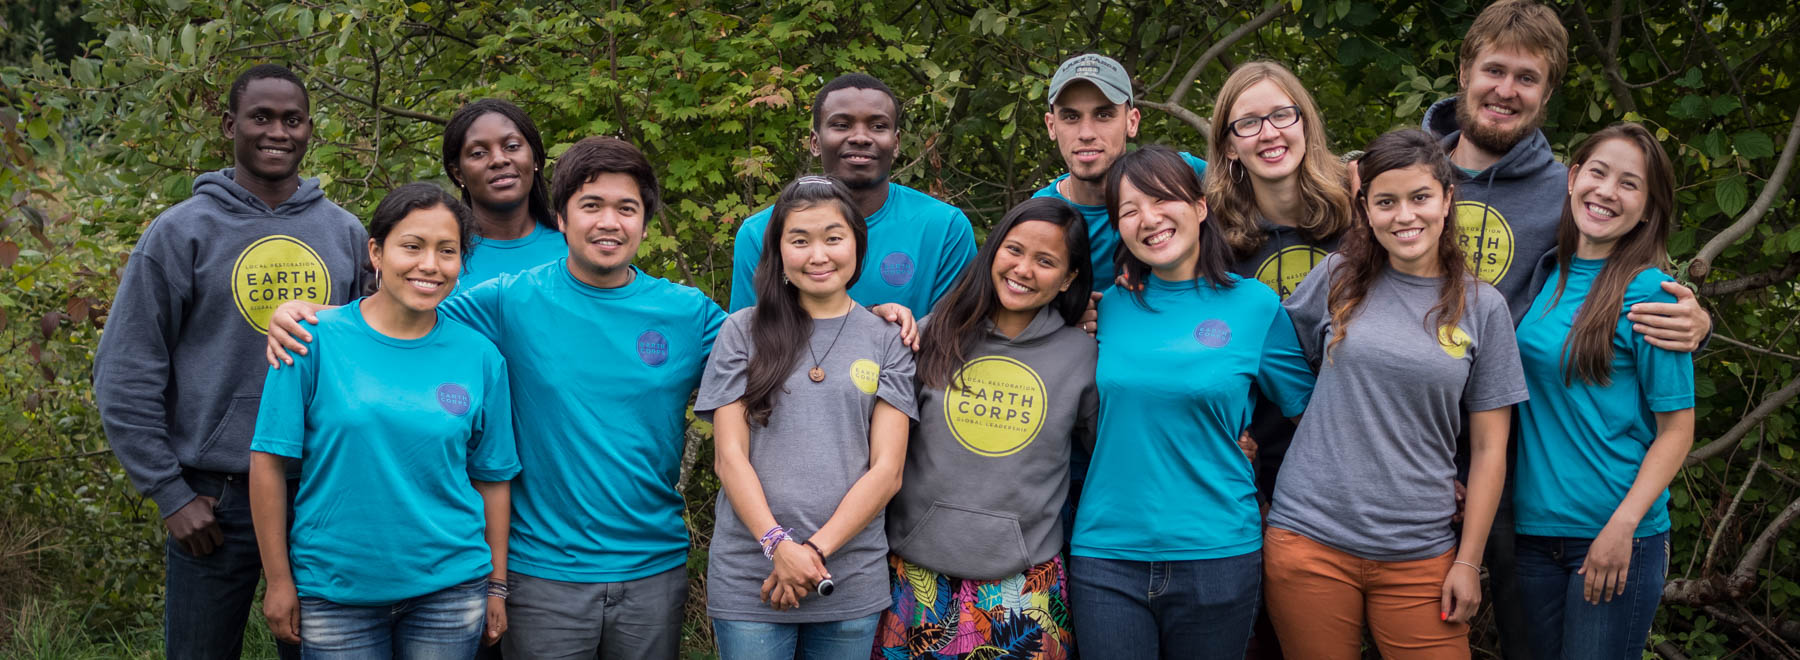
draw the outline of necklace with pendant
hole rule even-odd
[[[813,351],[812,344],[809,337],[808,345],[809,353],[813,358],[814,364],[808,372],[809,379],[815,383],[823,382],[826,376],[825,371],[821,368],[822,358]],[[846,315],[832,341],[823,357],[828,357],[848,322],[850,316]]]

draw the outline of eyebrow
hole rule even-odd
[[[840,229],[845,227],[844,223],[840,222],[832,222],[817,231],[826,232],[836,229]],[[785,231],[790,234],[803,234],[807,233],[806,229],[799,227],[790,227]]]
[[[577,197],[575,201],[579,203],[589,201],[606,202],[606,198],[600,195],[590,193]],[[617,199],[618,204],[642,204],[634,197],[627,196]]]

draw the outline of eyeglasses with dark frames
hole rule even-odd
[[[1265,120],[1277,129],[1284,128],[1294,125],[1301,117],[1298,107],[1294,105],[1290,105],[1277,108],[1267,115],[1246,117],[1232,121],[1229,125],[1233,134],[1239,137],[1254,137],[1261,133]]]

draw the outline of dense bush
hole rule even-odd
[[[728,281],[734,223],[769,201],[783,180],[811,166],[803,148],[812,93],[831,75],[863,69],[889,82],[907,101],[898,180],[932,192],[970,212],[978,231],[1062,169],[1040,122],[1048,76],[1063,56],[1093,49],[1118,56],[1135,73],[1146,110],[1141,142],[1166,142],[1202,151],[1211,92],[1236,63],[1264,57],[1289,63],[1316,93],[1338,150],[1356,149],[1383,130],[1418,123],[1426,104],[1454,93],[1458,39],[1481,4],[1255,0],[1000,3],[987,0],[733,2],[719,0],[557,1],[411,3],[372,0],[88,0],[77,10],[45,1],[12,4],[0,14],[0,608],[16,620],[43,622],[48,611],[85,628],[92,641],[155,648],[126,632],[154,629],[159,618],[161,532],[153,505],[136,497],[106,446],[94,413],[89,378],[93,350],[125,255],[152,216],[188,195],[193,177],[227,164],[228,143],[219,135],[225,86],[238,71],[259,60],[287,63],[309,79],[318,121],[304,173],[323,180],[327,194],[362,216],[394,184],[441,177],[436,148],[444,118],[464,101],[497,95],[517,101],[535,117],[554,155],[581,136],[620,134],[642,146],[659,165],[671,202],[639,254],[646,271],[692,284],[722,300]],[[1551,103],[1546,131],[1563,154],[1587,132],[1619,118],[1647,123],[1675,158],[1681,183],[1682,224],[1670,245],[1715,314],[1717,336],[1699,357],[1699,426],[1694,460],[1674,485],[1673,581],[1655,631],[1661,650],[1699,656],[1795,654],[1800,461],[1793,401],[1800,384],[1800,208],[1782,186],[1792,179],[1800,92],[1800,17],[1782,0],[1616,1],[1558,5],[1572,31],[1572,71]],[[689,567],[702,576],[713,493],[706,428],[692,430],[689,455],[702,467],[687,475],[690,525],[698,544]],[[60,593],[61,606],[29,605],[35,617],[16,618],[32,597]],[[691,647],[709,646],[705,625],[695,625]]]

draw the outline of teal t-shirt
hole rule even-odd
[[[1180,561],[1238,556],[1261,548],[1261,523],[1252,468],[1236,442],[1252,418],[1252,383],[1289,417],[1301,413],[1309,399],[1314,380],[1288,316],[1276,294],[1264,284],[1232,275],[1235,285],[1221,290],[1196,281],[1170,282],[1151,276],[1145,282],[1146,309],[1131,292],[1115,287],[1101,299],[1096,376],[1100,403],[1097,441],[1076,516],[1071,553],[1080,556],[1137,561]]]
[[[1514,505],[1516,531],[1524,535],[1596,538],[1627,494],[1657,433],[1655,414],[1693,408],[1695,392],[1692,355],[1651,346],[1623,315],[1638,302],[1674,302],[1674,297],[1661,289],[1661,283],[1673,279],[1655,268],[1639,272],[1628,287],[1613,335],[1612,383],[1604,388],[1579,379],[1564,383],[1562,360],[1564,345],[1578,311],[1605,261],[1573,259],[1561,299],[1556,298],[1557,271],[1553,270],[1515,332],[1531,398],[1519,406],[1520,425]],[[1642,537],[1670,530],[1666,489],[1641,520],[1634,536]]]
[[[725,313],[700,291],[637,271],[627,285],[606,290],[582,283],[569,271],[566,258],[513,275],[505,275],[452,296],[439,307],[445,314],[471,326],[494,342],[510,367],[521,474],[512,489],[513,514],[508,569],[534,577],[578,583],[622,582],[649,576],[685,565],[688,544],[682,498],[676,488],[684,442],[686,411]]]
[[[534,224],[531,232],[521,238],[509,240],[496,240],[475,236],[471,236],[472,250],[464,262],[457,290],[464,290],[504,274],[513,274],[555,261],[566,256],[569,251],[562,233],[539,224]]]
[[[962,211],[927,194],[899,184],[889,183],[889,196],[881,208],[867,218],[869,246],[858,282],[848,290],[852,298],[862,305],[897,303],[907,307],[918,317],[924,317],[941,296],[947,292],[977,252],[971,224]],[[759,211],[744,222],[737,233],[733,253],[733,275],[729,310],[734,311],[755,305],[754,276],[762,251],[765,231],[771,218],[772,207]]]
[[[1083,216],[1087,225],[1090,243],[1090,260],[1096,290],[1102,290],[1112,285],[1117,273],[1115,262],[1121,241],[1119,233],[1104,205],[1089,205],[1075,203],[1061,194],[1056,187],[1071,174],[1065,173],[1035,193],[1032,197],[1052,197],[1066,202]],[[1182,151],[1180,155],[1204,181],[1207,161]]]
[[[518,474],[506,364],[495,346],[472,329],[441,316],[432,331],[419,339],[398,339],[378,333],[365,322],[359,301],[319,313],[309,352],[294,355],[294,365],[268,371],[250,449],[299,460],[300,476],[289,540],[293,575],[299,595],[349,605],[381,605],[421,596],[491,573],[491,551],[485,540],[484,502],[469,480],[504,482]]]

